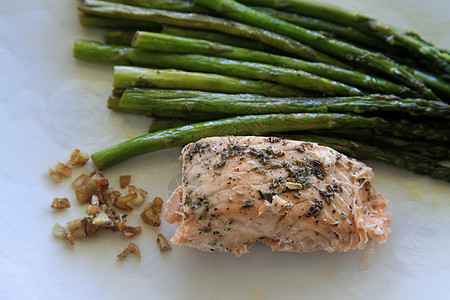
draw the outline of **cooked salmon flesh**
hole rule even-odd
[[[371,168],[328,147],[321,146],[315,143],[287,140],[274,137],[238,136],[205,138],[185,146],[180,157],[182,164],[182,184],[173,193],[167,203],[165,218],[169,223],[179,223],[171,240],[173,244],[185,245],[207,251],[230,251],[239,256],[247,252],[253,244],[260,242],[268,245],[275,251],[307,252],[319,250],[342,251],[365,247],[370,238],[384,243],[390,230],[390,215],[386,211],[386,200],[384,196],[375,192],[373,185],[373,173]]]

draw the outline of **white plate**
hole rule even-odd
[[[376,188],[390,199],[389,209],[393,215],[392,230],[388,243],[377,246],[370,267],[364,271],[359,268],[364,251],[330,254],[323,252],[306,254],[272,253],[266,246],[255,246],[250,253],[238,259],[232,254],[212,254],[177,246],[169,253],[160,254],[155,241],[158,230],[145,225],[143,234],[133,240],[142,249],[142,260],[132,256],[120,262],[115,257],[129,242],[116,233],[108,232],[95,239],[78,242],[73,247],[53,237],[50,231],[56,221],[61,224],[83,215],[83,209],[76,202],[68,180],[58,185],[53,183],[47,173],[47,168],[67,159],[74,147],[90,153],[145,132],[149,124],[148,118],[114,113],[106,109],[105,102],[111,90],[112,67],[75,61],[70,54],[75,38],[101,38],[101,30],[83,29],[77,20],[76,1],[38,0],[3,0],[0,8],[0,127],[1,151],[0,178],[1,220],[0,241],[0,299],[282,299],[316,298],[345,299],[357,298],[372,299],[448,299],[450,295],[450,187],[448,183],[433,180],[382,164],[369,162],[374,168],[376,176]],[[346,0],[328,1],[366,13],[398,26],[412,28],[441,46],[450,48],[450,0]],[[113,187],[118,187],[118,174],[131,174],[135,184],[149,191],[150,197],[159,196],[166,198],[175,185],[175,177],[180,168],[178,148],[147,155],[120,165],[105,172]],[[72,199],[73,208],[57,213],[49,207],[53,197],[65,197]],[[169,237],[175,228],[164,223],[159,230]],[[135,213],[129,220],[130,225],[142,224]],[[75,174],[92,170],[91,164]]]

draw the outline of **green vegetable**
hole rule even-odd
[[[406,96],[410,96],[414,94],[409,88],[377,77],[368,75],[361,72],[353,71],[329,65],[322,63],[310,62],[289,57],[236,47],[204,40],[187,38],[157,33],[137,31],[132,43],[133,47],[156,51],[160,51],[178,53],[191,53],[222,57],[236,60],[256,62],[300,70],[350,85],[360,87],[380,93],[401,95]]]
[[[110,62],[117,65],[129,64],[160,68],[172,68],[181,70],[220,74],[244,78],[274,82],[297,88],[319,92],[331,95],[362,95],[363,93],[356,88],[308,73],[301,71],[264,64],[232,60],[222,58],[198,55],[165,53],[145,51],[121,46],[105,45],[93,42],[83,41],[78,40],[75,44],[74,49],[74,57],[91,61],[106,62]]]
[[[149,133],[154,132],[161,130],[173,128],[188,125],[193,123],[194,122],[183,120],[184,119],[166,118],[153,118],[150,126],[148,130]]]
[[[133,38],[135,34],[135,31],[121,31],[118,30],[114,31],[109,31],[105,32],[104,37],[105,43],[112,45],[117,45],[130,46]],[[81,41],[76,41],[74,45],[74,47],[82,47],[83,42]],[[84,41],[87,43],[91,43],[96,44],[95,42],[90,42]],[[76,51],[74,50],[74,52],[78,52]]]
[[[325,113],[329,112],[362,114],[363,113],[381,113],[394,112],[401,116],[424,116],[436,118],[450,119],[450,106],[442,102],[419,99],[405,99],[389,96],[374,95],[370,96],[313,98],[297,97],[281,98],[247,94],[226,94],[184,90],[170,90],[133,88],[125,90],[121,97],[120,106],[129,109],[135,109],[148,112],[155,116],[167,117],[174,112],[184,113],[185,119],[196,120],[189,114],[194,113],[203,113],[208,119],[243,115],[249,115],[276,113],[293,113],[308,112]]]
[[[340,25],[327,21],[315,18],[308,17],[293,13],[285,12],[265,7],[253,7],[254,9],[296,25],[303,27],[307,29],[317,31],[323,34],[336,37],[347,41],[353,43],[375,49],[383,49],[387,47],[378,39],[363,33],[352,27]]]
[[[388,129],[391,125],[387,122],[378,118],[369,118],[340,114],[269,114],[271,115],[246,116],[242,116],[188,125],[146,134],[141,136],[110,147],[93,154],[92,159],[95,165],[100,169],[104,169],[137,156],[147,153],[177,146],[181,146],[205,137],[229,135],[264,135],[277,132],[294,131],[303,131],[325,129],[330,129],[343,127],[348,128],[371,128],[375,127]]]
[[[185,27],[172,26],[168,25],[163,25],[162,28],[161,33],[170,35],[175,36],[191,38],[199,40],[199,39],[214,42],[220,43],[237,47],[246,48],[256,50],[263,52],[276,53],[284,53],[278,49],[269,46],[259,41],[246,38],[242,38],[224,33],[205,30],[193,29]]]
[[[444,51],[442,51],[430,43],[426,42],[416,33],[409,31],[405,31],[383,23],[373,18],[357,13],[352,12],[329,4],[322,3],[318,1],[292,0],[245,0],[239,1],[251,5],[266,6],[298,13],[303,15],[321,19],[346,26],[354,27],[367,34],[379,38],[387,44],[403,48],[416,57],[425,59],[448,74],[450,74],[450,56]],[[195,1],[199,3],[202,1]]]
[[[371,130],[356,130],[334,129],[330,132],[329,130],[319,131],[315,132],[311,130],[311,134],[318,137],[330,135],[332,133],[334,138],[339,139],[350,139],[354,141],[358,141],[363,143],[385,149],[390,149],[404,152],[415,153],[429,158],[441,160],[446,160],[450,159],[450,148],[421,140],[408,140],[393,136],[388,133],[383,133],[382,135],[376,134]],[[148,132],[154,132],[159,130],[168,129],[181,126],[196,123],[191,119],[179,119],[154,117]]]
[[[398,117],[392,120],[385,119],[390,125],[388,131],[384,128],[373,128],[377,134],[392,134],[396,136],[411,139],[419,139],[445,143],[450,143],[450,130],[442,120],[448,120],[448,105],[441,102],[430,102],[418,99],[408,99],[396,102],[394,98],[379,96],[365,97],[335,98],[312,99],[308,98],[300,100],[296,98],[287,99],[277,98],[270,99],[254,95],[224,95],[201,93],[190,91],[176,91],[129,89],[122,94],[119,106],[128,109],[145,110],[158,117],[168,117],[192,120],[209,120],[227,117],[234,115],[240,115],[278,113],[311,112],[343,112],[350,113],[390,112],[409,111],[410,115],[419,114],[437,117],[433,119],[435,124],[433,122],[423,123]]]
[[[142,8],[121,4],[90,0],[86,0],[78,5],[78,9],[82,12],[100,16],[145,21],[149,21],[165,25],[171,25],[210,30],[223,32],[228,34],[260,41],[268,45],[311,61],[318,61],[342,67],[349,67],[340,61],[289,38],[269,31],[228,20],[205,15],[190,13],[183,13],[171,11]]]
[[[270,96],[286,97],[293,96],[310,96],[315,94],[303,91],[278,84],[262,81],[258,81],[243,79],[222,75],[174,70],[165,70],[120,66],[114,68],[114,80],[113,85],[115,89],[124,89],[130,87],[151,87],[171,89],[187,89],[203,91],[213,91],[232,94],[241,93],[258,94]]]
[[[428,72],[412,69],[411,70],[415,76],[424,82],[430,88],[434,91],[440,96],[447,102],[449,102],[450,96],[450,86],[449,81],[445,80],[446,79],[441,78],[435,74],[432,74]]]
[[[139,114],[150,115],[150,113],[149,112],[145,110],[133,109],[121,107],[119,105],[120,100],[120,96],[117,96],[113,95],[109,97],[107,101],[107,107],[110,109],[115,111],[128,113],[135,114]]]
[[[399,150],[403,152],[417,153],[417,154],[431,158],[441,160],[446,160],[450,159],[450,147],[425,141],[423,139],[411,140],[404,139],[390,135],[389,133],[377,134],[370,130],[360,130],[358,131],[341,129],[333,130],[333,136],[336,138],[352,139],[350,140],[358,141],[375,146],[380,147]],[[329,133],[317,131],[317,135],[329,135]]]
[[[116,29],[137,29],[150,31],[157,30],[161,30],[161,25],[154,22],[148,21],[123,19],[123,18],[106,17],[102,16],[94,15],[86,13],[80,13],[79,18],[82,25],[86,27],[94,27]]]
[[[339,57],[360,65],[371,68],[392,78],[396,78],[409,87],[422,92],[424,97],[436,100],[436,96],[423,83],[418,80],[405,68],[401,66],[379,53],[369,51],[338,40],[333,39],[316,32],[313,32],[298,26],[276,18],[241,4],[233,0],[194,0],[194,2],[205,6],[232,19],[248,24],[261,27],[279,34],[284,35],[311,46],[319,50]]]
[[[212,14],[213,12],[201,6],[195,4],[190,1],[180,0],[105,0],[103,1],[110,2],[124,4],[128,5],[154,9],[168,10],[173,11],[193,13]]]
[[[373,19],[328,5],[302,0],[109,0],[105,1],[85,0],[79,2],[80,20],[84,26],[117,29],[105,33],[105,44],[77,40],[72,51],[75,58],[87,61],[114,64],[113,92],[107,103],[108,108],[115,111],[153,116],[152,123],[147,134],[100,151],[92,155],[95,165],[103,169],[139,155],[192,142],[205,137],[227,135],[284,135],[325,144],[359,159],[374,159],[439,179],[450,181],[449,169],[430,159],[450,159],[449,104],[432,100],[440,97],[446,102],[450,97],[450,56],[448,50],[440,49],[413,32],[398,29]],[[322,202],[328,200],[327,190],[321,190]]]

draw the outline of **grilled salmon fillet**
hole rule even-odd
[[[288,140],[272,137],[238,136],[205,138],[185,146],[180,157],[182,164],[182,184],[173,193],[167,203],[165,218],[169,223],[179,223],[171,242],[208,251],[231,251],[239,256],[247,252],[255,242],[262,242],[277,251],[307,252],[319,250],[334,251],[344,251],[357,248],[364,248],[369,238],[385,243],[390,229],[390,215],[385,211],[387,202],[384,196],[376,193],[373,187],[373,173],[371,168],[328,147],[321,146],[315,143]]]

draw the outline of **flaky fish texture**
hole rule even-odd
[[[180,159],[182,163],[182,184],[176,189],[167,203],[165,218],[169,223],[179,223],[171,242],[208,251],[230,251],[239,256],[247,252],[254,243],[261,242],[268,245],[275,251],[306,252],[321,250],[332,252],[365,247],[369,239],[385,242],[390,229],[391,216],[386,211],[387,199],[381,194],[377,194],[373,187],[373,173],[371,168],[328,147],[321,146],[315,143],[288,140],[272,137],[239,136],[205,138],[184,147]]]

